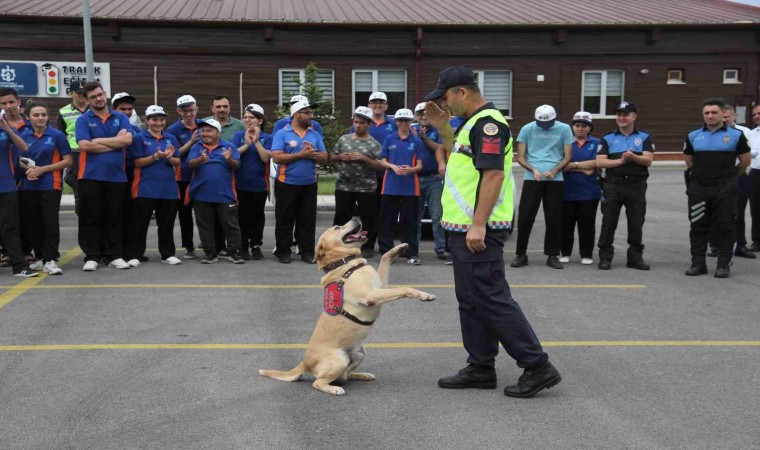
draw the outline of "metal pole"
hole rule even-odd
[[[241,112],[240,118],[242,119],[242,117],[244,113],[243,92],[243,73],[240,73],[239,78],[239,97]]]
[[[95,79],[93,51],[92,38],[91,21],[89,0],[83,0],[83,23],[84,33],[85,49],[86,69],[87,81],[94,81]]]

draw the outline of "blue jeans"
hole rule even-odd
[[[438,253],[445,251],[446,242],[444,229],[441,225],[442,211],[441,198],[443,190],[443,178],[439,175],[419,176],[420,183],[419,212],[417,231],[417,240],[419,243],[421,236],[421,222],[424,210],[424,205],[427,203],[432,223],[432,229],[435,245],[435,252]]]

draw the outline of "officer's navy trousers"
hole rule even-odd
[[[704,264],[707,247],[708,236],[712,228],[717,239],[718,261],[719,266],[728,266],[732,258],[736,231],[737,182],[732,177],[719,181],[707,182],[694,179],[690,181],[687,189],[688,201],[688,210],[690,225],[690,242],[692,259],[692,263]]]
[[[641,259],[644,247],[643,242],[643,228],[646,212],[646,192],[647,186],[646,179],[642,177],[631,181],[619,183],[604,182],[603,195],[601,202],[602,223],[598,246],[600,259],[612,260],[614,255],[614,238],[619,219],[621,208],[625,207],[628,235],[627,240],[628,246],[627,257],[630,262]]]

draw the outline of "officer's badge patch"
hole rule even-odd
[[[332,316],[339,314],[342,309],[343,303],[343,293],[342,286],[335,282],[333,282],[326,285],[324,291],[324,297],[323,308],[325,313]]]
[[[496,155],[500,154],[502,147],[500,138],[493,138],[483,137],[481,144],[481,152],[484,154],[496,154]]]
[[[722,138],[724,144],[728,144],[730,142],[731,138],[731,136],[727,135]]]
[[[492,123],[488,123],[484,125],[483,130],[484,134],[491,136],[496,135],[498,132],[498,127],[496,124]]]
[[[640,138],[636,138],[638,139],[635,139],[634,143],[637,147],[640,146],[642,142]]]
[[[291,148],[295,148],[299,145],[298,144],[296,140],[293,140],[289,141],[289,145]]]

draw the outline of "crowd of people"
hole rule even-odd
[[[59,110],[55,126],[50,125],[51,111],[41,102],[22,104],[14,89],[0,89],[0,102],[5,116],[0,121],[0,225],[4,265],[12,265],[14,275],[58,274],[59,210],[64,181],[73,188],[85,271],[96,271],[101,264],[125,270],[145,263],[148,227],[155,216],[161,262],[172,266],[197,257],[206,265],[225,259],[237,264],[263,259],[264,208],[268,199],[275,201],[275,258],[281,263],[290,263],[295,252],[305,263],[313,263],[315,248],[318,165],[329,162],[337,168],[334,224],[340,225],[359,215],[368,238],[360,253],[367,259],[391,249],[397,236],[407,245],[407,264],[422,265],[419,248],[424,210],[430,214],[436,258],[452,263],[447,246],[447,224],[442,219],[442,200],[448,155],[441,134],[426,116],[426,102],[388,114],[388,98],[383,92],[372,92],[367,105],[355,108],[349,129],[331,149],[325,147],[321,125],[313,119],[313,106],[301,94],[290,98],[290,116],[277,121],[268,134],[265,111],[258,103],[246,106],[241,122],[230,115],[230,99],[218,95],[211,100],[210,116],[201,119],[198,101],[189,94],[176,99],[177,121],[167,126],[168,112],[158,104],[146,107],[143,126],[135,125],[137,98],[123,91],[110,99],[99,83],[74,81],[70,87],[71,103]],[[651,135],[637,127],[638,109],[633,102],[622,102],[616,107],[616,130],[594,138],[594,122],[590,113],[579,110],[567,124],[559,121],[552,105],[537,107],[534,121],[522,127],[515,140],[514,160],[526,170],[516,216],[517,240],[513,268],[528,266],[527,248],[538,209],[543,206],[546,228],[543,247],[547,266],[558,270],[572,261],[576,229],[581,265],[593,265],[596,216],[601,203],[602,223],[597,242],[599,270],[610,270],[614,256],[614,236],[623,206],[627,217],[627,267],[646,271],[642,230],[646,214],[647,179],[655,148]],[[688,135],[684,146],[691,227],[692,265],[686,275],[706,274],[705,256],[717,256],[716,277],[728,277],[733,256],[754,258],[760,241],[760,105],[751,110],[756,129],[752,130],[736,125],[733,107],[713,98],[703,105],[704,126]],[[471,139],[482,139],[484,155],[493,149],[493,130],[471,130]],[[744,212],[748,203],[752,212],[751,245],[746,244]],[[177,253],[173,232],[178,215],[183,252]],[[452,128],[461,132],[466,126],[461,117],[451,117]],[[730,158],[732,170],[724,168]]]

